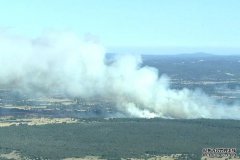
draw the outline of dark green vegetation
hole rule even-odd
[[[200,159],[202,148],[207,147],[235,147],[240,149],[240,121],[234,120],[205,120],[207,119],[189,120],[143,119],[112,119],[108,120],[100,119],[85,119],[84,123],[72,124],[59,124],[39,126],[28,126],[24,125],[20,126],[15,126],[0,128],[0,143],[1,151],[8,150],[16,150],[29,157],[34,158],[41,157],[51,159],[59,159],[67,157],[82,157],[88,155],[93,155],[100,156],[103,158],[113,159],[123,157],[145,157],[149,154],[154,155],[177,153],[194,154],[195,158],[190,159]]]
[[[0,116],[14,116],[14,118],[37,117],[63,117],[90,118],[88,119],[80,119],[85,121],[84,123],[74,124],[56,124],[41,126],[30,126],[22,125],[18,127],[15,126],[0,128],[0,153],[6,153],[15,150],[27,157],[31,159],[41,158],[52,159],[60,159],[68,157],[83,157],[89,155],[94,155],[109,159],[117,159],[121,158],[134,157],[138,158],[156,155],[181,153],[186,154],[195,154],[190,159],[200,159],[202,148],[207,147],[235,147],[240,149],[240,121],[230,120],[208,120],[204,119],[194,120],[140,119],[112,119],[108,120],[100,119],[93,119],[88,117],[115,117],[119,115],[112,100],[98,99],[93,99],[87,100],[79,98],[69,97],[61,93],[57,93],[51,98],[62,99],[70,98],[72,105],[66,105],[61,102],[39,101],[37,96],[25,95],[16,91],[7,88],[0,90]],[[176,89],[189,88],[191,89],[200,88],[205,92],[220,101],[231,103],[239,101],[240,97],[240,91],[239,87],[240,83],[240,56],[220,56],[198,54],[194,55],[169,56],[149,55],[143,56],[143,66],[152,66],[157,68],[159,75],[164,74],[168,75],[171,79],[171,88]],[[33,107],[29,110],[14,108],[6,108],[10,105],[15,106],[26,106]],[[41,108],[41,106],[47,106],[47,109]]]

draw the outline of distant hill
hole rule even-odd
[[[193,57],[205,57],[218,56],[213,54],[202,52],[197,52],[195,53],[182,53],[174,56],[180,56]]]

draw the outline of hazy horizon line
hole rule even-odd
[[[110,53],[125,54],[150,54],[169,55],[173,55],[178,54],[176,55],[183,54],[197,54],[195,53],[203,54],[222,55],[240,55],[240,47],[106,47],[106,52]]]

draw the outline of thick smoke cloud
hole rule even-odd
[[[142,117],[149,118],[153,117],[174,118],[223,118],[240,119],[240,110],[238,105],[230,106],[218,103],[200,91],[192,91],[187,89],[179,90],[174,90],[169,88],[169,80],[167,76],[163,76],[159,77],[157,69],[150,67],[141,67],[141,57],[130,55],[119,56],[116,60],[110,63],[106,63],[105,54],[105,50],[101,45],[94,42],[84,41],[72,33],[49,33],[35,39],[30,39],[13,35],[5,34],[0,34],[0,82],[1,88],[8,87],[15,87],[23,92],[49,94],[54,91],[58,90],[74,96],[78,96],[84,98],[99,96],[103,98],[112,98],[119,110],[133,117]]]

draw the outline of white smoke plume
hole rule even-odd
[[[230,106],[218,103],[200,91],[192,91],[187,89],[179,90],[174,90],[169,88],[169,80],[167,76],[163,76],[159,77],[157,69],[150,67],[141,67],[141,57],[137,56],[127,55],[121,56],[110,64],[106,64],[104,48],[96,42],[86,41],[81,39],[73,33],[49,33],[38,38],[32,39],[1,33],[0,38],[0,87],[12,87],[20,89],[24,92],[40,93],[50,93],[54,90],[60,90],[73,96],[78,96],[84,98],[99,96],[103,98],[112,98],[119,110],[132,117],[139,117],[150,118],[154,117],[173,118],[221,118],[240,119],[240,109],[238,105]]]

